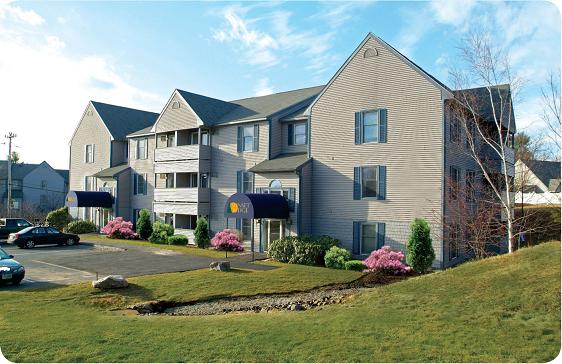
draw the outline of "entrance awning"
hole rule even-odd
[[[113,199],[110,193],[106,192],[96,191],[69,191],[66,197],[65,202],[65,206],[70,207],[96,207],[111,208],[113,204]]]
[[[244,193],[236,193],[229,197],[226,203],[225,210],[225,217],[230,218],[257,219],[263,218],[282,219],[289,219],[289,208],[287,200],[282,196],[278,194]]]

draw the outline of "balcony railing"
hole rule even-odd
[[[154,200],[161,202],[194,202],[192,203],[201,202],[208,202],[210,195],[210,188],[166,188],[162,189],[154,189]]]
[[[155,162],[165,162],[185,160],[208,159],[210,158],[210,147],[207,145],[184,145],[175,147],[157,148],[155,151]]]

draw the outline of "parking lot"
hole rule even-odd
[[[23,264],[26,270],[25,278],[19,287],[10,285],[0,286],[0,290],[39,287],[54,285],[64,285],[93,280],[97,276],[101,277],[111,274],[118,274],[128,277],[161,273],[185,271],[204,268],[208,267],[213,258],[181,253],[152,247],[130,246],[90,243],[86,242],[75,246],[39,246],[32,249],[20,249],[1,241],[1,247],[9,254],[14,255],[14,259]],[[266,266],[248,265],[249,256],[240,256],[229,259],[234,267],[249,267],[255,269],[262,269]]]

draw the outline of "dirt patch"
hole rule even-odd
[[[345,283],[327,285],[304,291],[298,291],[292,292],[221,298],[202,301],[181,302],[165,301],[153,301],[137,304],[127,307],[128,311],[132,310],[144,315],[165,315],[194,316],[223,314],[235,312],[266,312],[274,310],[283,310],[300,311],[327,305],[343,303],[362,290],[382,285],[389,284],[406,279],[409,276],[392,276],[376,273],[367,273],[356,280]]]

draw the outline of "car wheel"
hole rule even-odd
[[[21,279],[19,280],[12,281],[12,284],[15,285],[20,285],[21,281]]]
[[[29,240],[25,242],[25,248],[26,248],[30,249],[35,247],[35,243],[31,240]]]
[[[69,246],[73,246],[76,243],[74,239],[70,238],[68,239],[66,244]]]

